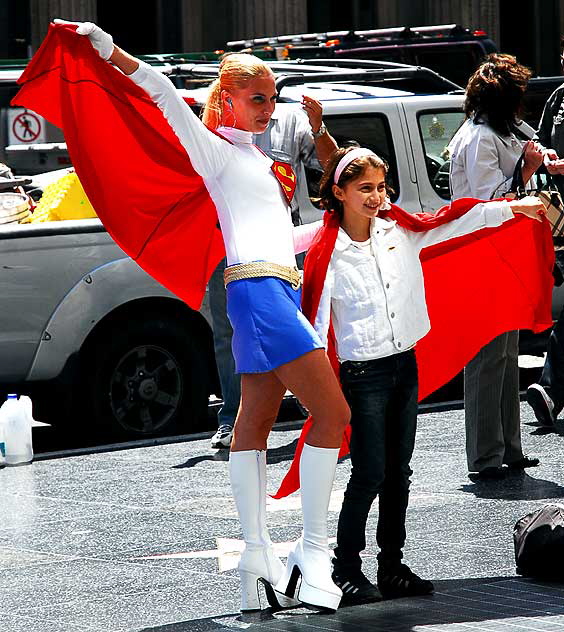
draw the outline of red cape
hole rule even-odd
[[[419,372],[419,401],[454,377],[476,354],[484,345],[503,332],[520,329],[529,329],[535,332],[543,331],[552,325],[551,307],[554,255],[551,233],[547,221],[541,223],[522,217],[504,223],[501,227],[485,229],[424,249],[421,256],[431,331],[417,344],[416,353]],[[323,227],[316,236],[305,260],[302,308],[310,323],[314,323],[328,267],[338,233],[339,221],[335,214],[325,213]],[[464,198],[442,208],[435,214],[411,214],[394,205],[386,215],[409,230],[418,231],[428,230],[459,217],[481,200]],[[299,488],[299,460],[312,420],[310,416],[304,425],[293,461],[274,498],[287,496]],[[334,334],[330,328],[327,353],[338,376]],[[339,457],[349,454],[350,424],[346,429]]]
[[[92,47],[87,37],[76,35],[74,26],[51,24],[46,38],[19,80],[22,87],[11,103],[36,111],[63,130],[72,162],[89,199],[107,230],[120,247],[151,275],[194,309],[198,309],[204,296],[207,280],[224,254],[223,242],[217,226],[217,213],[201,177],[195,173],[188,156],[160,110],[143,90],[110,64],[102,60]]]

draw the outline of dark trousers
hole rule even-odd
[[[467,464],[469,472],[480,472],[489,467],[499,467],[504,463],[509,464],[523,458],[520,423],[519,380],[518,353],[519,347],[519,331],[509,331],[501,334],[485,345],[467,365],[464,372],[464,392]]]
[[[552,330],[549,340],[547,350],[547,355],[539,383],[543,387],[554,403],[555,407],[555,415],[557,416],[564,406],[564,308],[559,317]],[[558,250],[555,252],[560,269],[564,269],[564,251]]]
[[[210,308],[213,325],[213,333],[215,356],[223,398],[223,404],[218,413],[218,426],[227,425],[233,427],[238,410],[241,396],[241,389],[240,376],[235,373],[235,363],[232,352],[232,339],[233,333],[231,324],[227,315],[226,296],[223,275],[226,265],[225,257],[218,265],[208,283]]]
[[[366,523],[373,501],[379,495],[379,513],[377,529],[378,558],[380,562],[395,562],[401,560],[406,536],[405,524],[411,473],[410,464],[415,440],[418,404],[418,376],[414,350],[366,362],[343,362],[340,374],[343,390],[352,412],[351,420],[352,432],[350,450],[352,468],[339,519],[337,536],[336,565],[337,570],[353,571],[361,567],[360,552],[366,548]]]

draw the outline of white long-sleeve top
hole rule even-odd
[[[506,136],[498,135],[487,123],[477,124],[471,119],[467,119],[449,143],[450,159],[450,183],[452,198],[473,197],[481,199],[490,199],[503,196],[509,190],[517,161],[521,155],[524,143],[513,134]]]
[[[514,217],[508,203],[504,201],[478,204],[460,218],[425,232],[413,232],[399,226],[396,221],[377,217],[372,220],[369,246],[352,241],[344,230],[340,229],[330,262],[314,326],[326,347],[330,316],[333,324],[339,361],[364,361],[388,356],[409,349],[429,331],[430,326],[425,297],[423,274],[419,256],[423,248],[487,227],[495,227]]]
[[[141,62],[139,68],[128,77],[144,89],[161,110],[186,151],[195,170],[202,178],[216,207],[224,239],[228,265],[258,261],[266,261],[287,266],[296,266],[295,254],[306,250],[322,222],[293,228],[287,201],[271,169],[273,161],[252,144],[253,134],[239,129],[222,127],[216,130],[233,144],[226,141],[207,129],[177,92],[172,83],[164,76],[146,63]]]

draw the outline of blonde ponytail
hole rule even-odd
[[[204,124],[211,129],[216,129],[221,125],[222,111],[220,77],[214,80],[210,87],[210,91],[201,116]]]

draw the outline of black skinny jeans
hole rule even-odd
[[[365,532],[368,515],[375,497],[379,495],[379,513],[377,529],[378,561],[392,563],[401,561],[406,536],[405,525],[411,473],[410,464],[415,440],[418,404],[418,376],[414,350],[365,362],[342,362],[340,375],[344,393],[352,412],[351,422],[352,432],[350,449],[352,468],[339,519],[335,565],[337,570],[353,572],[361,567],[360,552],[366,548]]]

